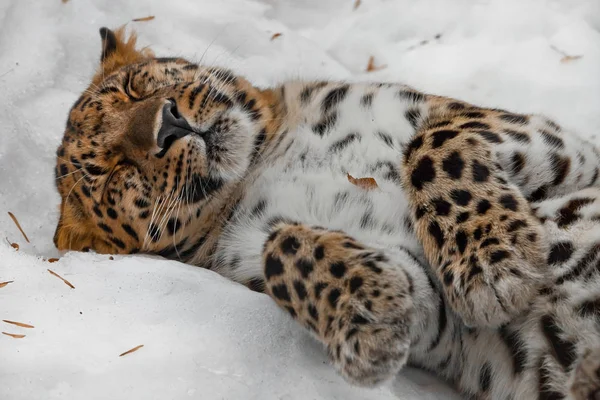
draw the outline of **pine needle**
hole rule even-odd
[[[15,216],[12,212],[8,212],[8,214],[14,222],[24,237],[27,242],[30,243],[30,241],[25,233],[22,228]]]
[[[150,21],[156,18],[154,17],[156,16],[146,16],[148,17],[136,18],[131,21],[136,22],[143,22]]]
[[[62,280],[65,284],[69,286],[70,288],[75,289],[75,287],[68,281],[53,271],[49,269],[47,269],[48,272]]]
[[[16,339],[24,338],[27,335],[21,334],[16,334],[4,332],[1,333],[3,334],[12,337]]]
[[[143,347],[145,346],[143,345],[139,345],[119,355],[119,357],[121,357],[134,352]]]
[[[584,56],[580,55],[577,55],[573,56],[569,55],[565,55],[567,56],[562,57],[560,61],[562,63],[566,63],[580,59]]]
[[[34,326],[27,324],[19,322],[7,320],[2,320],[3,322],[14,325],[25,328],[34,328]]]

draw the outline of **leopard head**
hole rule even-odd
[[[207,241],[207,233],[224,212],[223,206],[252,166],[261,146],[277,131],[279,92],[255,88],[246,80],[225,69],[201,66],[181,58],[156,58],[149,49],[137,49],[135,33],[127,36],[123,27],[115,31],[101,28],[102,48],[100,65],[90,84],[70,109],[62,142],[57,151],[56,184],[61,197],[60,216],[53,241],[59,250],[93,250],[100,253],[154,253],[181,258],[194,256]]]

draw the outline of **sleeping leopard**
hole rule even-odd
[[[149,253],[207,268],[265,294],[323,344],[335,369],[352,384],[367,386],[383,385],[407,364],[430,371],[454,385],[467,399],[600,399],[600,154],[595,146],[544,117],[479,107],[450,98],[427,94],[397,83],[291,82],[262,90],[227,69],[198,65],[181,58],[157,58],[149,49],[137,50],[135,34],[102,28],[101,63],[89,86],[71,108],[62,142],[57,151],[56,182],[62,201],[54,241],[58,249],[104,253]]]

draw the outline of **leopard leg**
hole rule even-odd
[[[600,187],[590,187],[563,195],[532,203],[532,211],[543,224],[550,244],[548,259],[550,282],[540,293],[540,298],[532,308],[532,313],[526,316],[525,321],[540,320],[539,326],[543,339],[537,343],[537,353],[542,355],[543,367],[540,371],[540,398],[563,398],[571,400],[581,400],[600,399],[600,297],[600,278],[598,261],[600,254]]]
[[[416,233],[424,248],[424,252],[442,285],[451,306],[469,326],[499,326],[527,308],[543,280],[547,246],[540,222],[532,214],[529,204],[517,187],[509,183],[497,162],[490,143],[481,135],[469,129],[459,119],[443,128],[421,129],[406,148],[402,168],[402,177],[414,217]]]
[[[413,321],[412,280],[402,268],[389,260],[383,253],[362,245],[343,233],[297,224],[280,223],[274,227],[263,248],[265,290],[281,308],[285,309],[296,320],[311,331],[314,336],[326,346],[330,359],[340,373],[352,383],[364,386],[372,386],[383,382],[397,374],[407,361],[410,343],[410,329]]]

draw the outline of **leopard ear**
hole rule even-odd
[[[117,38],[114,32],[106,27],[102,27],[99,31],[101,37],[102,43],[102,47],[101,62],[103,62],[110,54],[114,53],[117,49]]]
[[[100,28],[99,32],[102,40],[102,48],[100,66],[93,80],[94,84],[98,85],[104,77],[124,66],[140,62],[153,57],[153,52],[146,48],[142,49],[136,49],[137,37],[136,32],[131,32],[127,37],[124,25],[114,31],[104,27]]]

